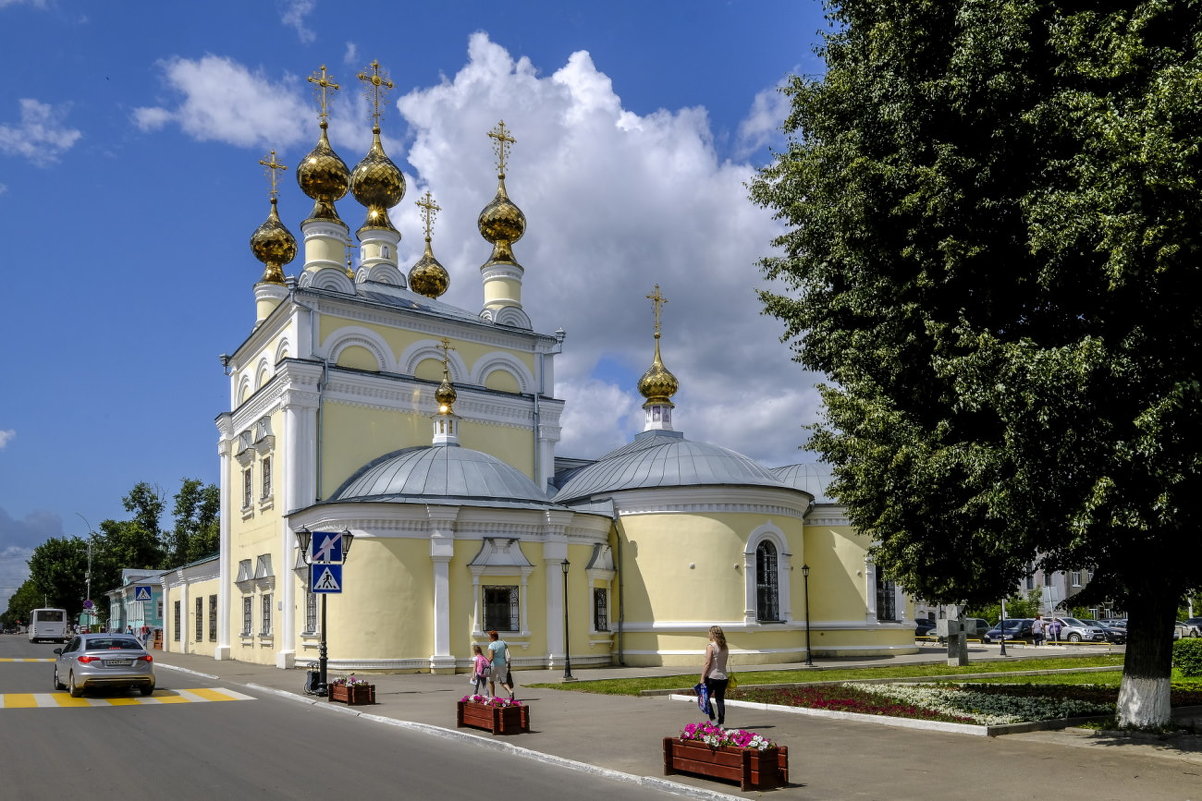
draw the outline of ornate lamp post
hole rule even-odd
[[[561,565],[563,576],[563,598],[564,620],[564,645],[565,649],[564,660],[565,668],[563,678],[564,681],[574,681],[571,671],[570,658],[570,645],[569,626],[568,603],[568,579],[570,563],[565,557]]]
[[[808,586],[808,579],[810,571],[808,564],[803,564],[801,569],[803,577],[806,627],[806,658],[804,664],[807,666],[813,666],[811,643],[811,632],[809,599]]]
[[[318,684],[314,691],[314,695],[323,696],[327,694],[328,661],[327,638],[327,598],[328,592],[322,592],[320,617],[319,666]],[[313,560],[310,548],[312,533],[306,527],[295,532],[305,565],[335,564],[331,561],[321,560]],[[342,544],[342,563],[346,561],[354,537],[347,529],[341,532]],[[312,576],[310,576],[310,591],[312,591]]]

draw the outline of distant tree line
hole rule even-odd
[[[91,532],[91,601],[120,585],[122,570],[127,568],[161,570],[177,567],[217,553],[219,546],[219,519],[220,499],[218,486],[185,477],[173,497],[172,526],[165,529],[161,524],[167,501],[164,491],[156,485],[140,481],[121,501],[130,518],[126,520],[103,520],[97,532]],[[88,537],[73,536],[49,539],[35,548],[28,562],[29,576],[10,599],[7,610],[0,617],[0,624],[28,623],[30,610],[46,606],[64,608],[73,619],[83,610],[88,590]]]

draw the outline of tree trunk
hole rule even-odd
[[[1121,727],[1156,729],[1171,723],[1170,683],[1172,660],[1173,626],[1175,621],[1178,596],[1165,588],[1142,588],[1144,591],[1132,591],[1128,604],[1128,636],[1124,666],[1117,707],[1118,722]]]

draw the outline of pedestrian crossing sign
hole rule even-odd
[[[310,568],[310,591],[314,593],[342,593],[342,564],[312,564]]]
[[[134,601],[152,601],[152,588],[148,585],[137,585],[135,588],[135,592]]]

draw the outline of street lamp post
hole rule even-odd
[[[811,630],[808,585],[808,579],[810,571],[808,564],[803,564],[801,569],[803,577],[806,629],[805,627],[806,639],[806,658],[804,664],[807,666],[813,666],[811,643]]]
[[[317,696],[326,696],[328,691],[327,598],[328,592],[322,592],[320,619],[319,657],[318,661],[319,667],[318,685],[313,689],[313,694]],[[311,567],[316,564],[333,564],[333,562],[321,561],[313,561],[309,550],[312,534],[307,528],[295,531],[305,564]],[[341,533],[342,541],[342,562],[345,563],[354,537],[349,531],[345,530]],[[312,573],[310,569],[310,591],[312,591]]]
[[[564,681],[574,681],[571,671],[570,658],[570,645],[569,626],[568,603],[568,578],[570,563],[565,557],[561,565],[563,576],[563,597],[564,619],[564,660],[565,668],[563,678]]]
[[[92,602],[91,591],[92,567],[92,549],[94,534],[92,527],[89,521],[79,513],[75,512],[87,526],[88,530],[87,555],[88,562],[86,576],[86,602],[84,606],[88,614],[88,623],[90,631],[94,618],[94,606]]]

